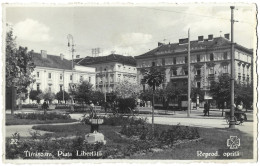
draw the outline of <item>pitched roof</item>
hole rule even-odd
[[[84,66],[96,64],[111,62],[118,62],[124,64],[133,65],[131,66],[136,66],[136,60],[131,56],[125,56],[117,54],[111,54],[107,56],[93,57],[88,57],[88,56],[84,58],[76,59],[73,61],[79,64]]]
[[[60,56],[48,55],[47,54],[47,58],[42,58],[41,54],[39,53],[34,53],[32,54],[32,58],[33,60],[35,65],[41,67],[47,67],[52,68],[63,69],[72,70],[72,64],[70,60],[65,59],[61,60]]]
[[[230,47],[231,43],[230,41],[225,38],[221,37],[215,37],[217,38],[213,38],[213,40],[204,39],[204,41],[202,42],[198,42],[198,40],[192,41],[190,41],[190,44],[191,52],[206,50],[221,48],[227,47],[226,48]],[[173,44],[165,44],[161,45],[154,49],[150,51],[135,57],[136,58],[142,58],[150,56],[158,55],[163,54],[167,54],[182,53],[187,52],[187,44],[171,43]],[[252,54],[252,51],[240,45],[236,44],[235,43],[235,47],[238,48],[242,49],[247,52],[251,54]]]

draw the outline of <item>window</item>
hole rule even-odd
[[[224,73],[228,73],[228,65],[224,65],[223,67],[223,71]]]
[[[51,73],[48,73],[48,78],[51,79]]]
[[[155,66],[155,62],[152,62],[152,66]]]
[[[39,78],[40,74],[41,73],[37,72],[37,78]]]
[[[71,74],[70,76],[70,80],[72,80],[73,76]]]
[[[197,82],[197,88],[201,88],[201,83],[199,82]]]
[[[201,75],[201,70],[199,69],[197,69],[197,75],[201,76],[199,75]]]
[[[173,70],[172,73],[173,76],[176,76],[177,74],[177,70]]]
[[[197,56],[196,54],[197,62],[200,62],[200,55],[198,54]]]
[[[81,74],[80,78],[81,82],[83,80],[83,76]]]
[[[165,58],[162,58],[162,66],[165,66]]]
[[[213,61],[214,59],[214,54],[212,52],[210,55],[210,61]]]
[[[60,75],[60,80],[64,79],[63,78],[63,75],[61,73]]]
[[[210,67],[209,72],[209,74],[214,74],[214,67]]]
[[[40,89],[40,84],[37,84],[37,91],[41,90]]]
[[[49,89],[48,87],[49,91],[51,91],[52,87],[51,83],[50,85],[49,83]]]
[[[60,85],[60,91],[64,90],[63,89],[63,85]]]
[[[176,57],[173,57],[173,64],[176,64]]]
[[[189,57],[185,56],[185,63],[188,63],[188,58]]]
[[[227,52],[224,52],[223,59],[226,60],[227,60]]]
[[[89,82],[91,82],[91,77],[89,77]]]
[[[187,75],[188,75],[188,70],[184,70],[184,74]]]

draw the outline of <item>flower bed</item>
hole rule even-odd
[[[20,113],[13,115],[16,117],[14,118],[22,119],[41,120],[47,120],[62,119],[71,119],[70,115],[65,114],[51,113],[44,114],[38,113]]]

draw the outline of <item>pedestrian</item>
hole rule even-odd
[[[207,105],[207,101],[205,101],[204,106],[204,110],[203,111],[205,117],[206,115]]]
[[[47,110],[49,107],[49,106],[46,100],[45,99],[43,105],[42,103],[42,108],[44,111],[44,115],[46,115],[47,111]]]
[[[204,105],[204,116],[206,116],[208,114],[209,117],[209,111],[210,107],[208,101],[206,101]]]
[[[207,112],[209,118],[210,105],[209,101],[208,103]]]

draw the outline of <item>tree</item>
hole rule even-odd
[[[213,81],[211,82],[210,91],[209,90],[210,93],[216,101],[219,106],[222,106],[223,109],[225,101],[228,107],[230,104],[230,92],[231,94],[230,87],[230,76],[226,75],[220,75],[217,81]],[[250,108],[253,101],[253,89],[252,84],[246,85],[242,84],[238,84],[235,80],[235,92],[234,90],[235,103],[236,105],[242,101],[246,107],[246,108]]]
[[[39,95],[43,93],[42,92],[41,90],[31,90],[29,96],[29,97],[32,101],[36,100],[39,105],[41,98],[39,98]]]
[[[92,93],[90,94],[92,102],[95,104],[100,103],[98,104],[103,104],[104,100],[104,94],[102,92],[98,91],[92,91]]]
[[[91,97],[91,96],[93,89],[93,85],[87,81],[82,81],[77,87],[75,93],[75,99],[81,102],[85,102],[87,104],[92,100]]]
[[[60,101],[64,100],[66,104],[66,101],[70,99],[70,98],[69,94],[65,91],[60,91],[56,93],[55,98],[59,101]]]
[[[34,70],[35,66],[32,59],[32,51],[28,52],[27,48],[21,47],[20,46],[17,50],[16,43],[16,37],[13,36],[13,32],[12,27],[6,34],[6,46],[5,50],[6,60],[6,87],[8,88],[12,87],[12,88],[16,87],[17,91],[17,96],[13,97],[13,99],[20,97],[22,97],[19,95],[27,90],[25,90],[32,82],[33,84],[34,80],[32,73]],[[12,109],[12,113],[13,115],[13,111]]]
[[[11,30],[7,32],[6,37],[6,85],[7,87],[16,86],[17,88],[17,92],[18,94],[24,91],[29,85],[35,81],[33,77],[32,72],[33,72],[35,67],[34,63],[32,59],[32,53],[33,51],[28,52],[27,47],[22,47],[16,48],[16,41],[15,43],[16,38],[13,35],[12,28]]]
[[[45,90],[45,92],[41,94],[40,93],[37,97],[40,99],[43,99],[49,102],[49,103],[53,103],[52,102],[55,98],[55,94],[52,92],[48,90]]]
[[[197,102],[197,96],[199,96],[199,100],[201,103],[204,99],[204,92],[200,89],[202,88],[196,87],[193,86],[191,89],[191,98],[192,102],[195,102],[197,104],[196,100]]]
[[[134,99],[137,95],[138,96],[139,91],[140,87],[140,86],[135,83],[132,83],[126,80],[123,81],[117,84],[116,88],[115,89],[115,93],[116,93],[118,97],[125,98],[133,97]]]
[[[165,78],[165,68],[158,66],[153,66],[147,71],[148,70],[143,71],[144,76],[143,78],[143,82],[149,86],[152,87],[153,92],[152,95],[153,102],[151,103],[153,104],[152,109],[152,130],[154,135],[154,94],[155,88],[160,86],[163,82]]]

